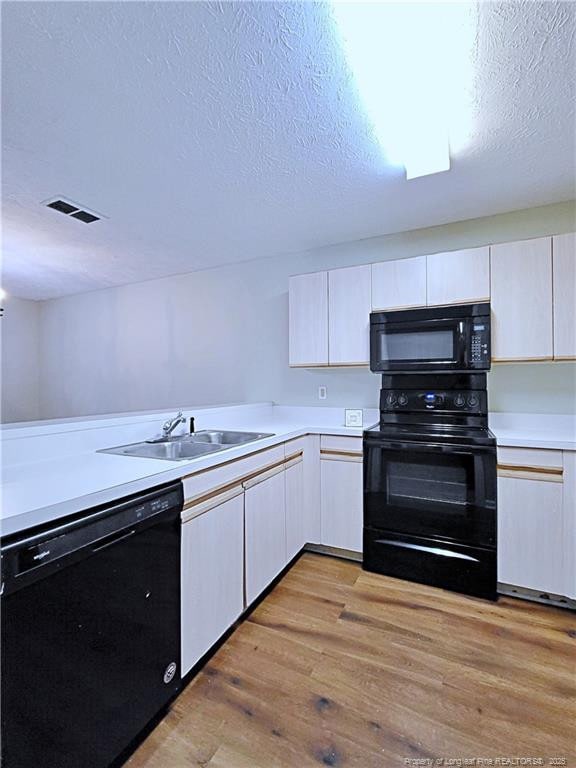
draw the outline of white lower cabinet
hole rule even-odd
[[[306,512],[304,492],[304,460],[300,458],[287,466],[285,473],[286,517],[286,557],[287,561],[291,560],[303,547],[307,543],[306,532]]]
[[[505,584],[560,595],[568,595],[570,590],[567,581],[567,559],[563,496],[562,451],[522,449],[503,449],[499,451],[498,486],[498,581]]]
[[[186,674],[243,612],[244,524],[244,492],[240,486],[235,496],[219,503],[187,521],[182,526],[181,593],[182,617],[182,675]]]
[[[245,551],[246,595],[247,605],[251,604],[278,574],[287,563],[286,532],[285,471],[283,467],[273,474],[267,473],[245,484]]]
[[[320,463],[321,467],[321,543],[324,545],[358,552],[362,552],[363,506],[363,473],[362,460],[353,457],[341,458],[323,458]]]

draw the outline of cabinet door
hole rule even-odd
[[[562,483],[542,480],[516,479],[510,476],[498,476],[498,581],[507,584],[561,595],[565,593],[566,583],[564,572],[564,539],[562,505]]]
[[[490,248],[484,247],[435,254],[426,256],[427,268],[427,305],[444,305],[460,303],[469,303],[489,301],[490,297],[490,269],[489,260]]]
[[[371,265],[361,266],[329,271],[329,361],[331,365],[364,365],[369,363],[369,320],[371,300]]]
[[[362,552],[363,508],[363,491],[362,487],[363,471],[361,460],[321,459],[321,509],[322,545]]]
[[[537,239],[491,246],[491,295],[492,317],[492,359],[501,361],[553,359],[552,325],[552,260],[551,237]]]
[[[182,674],[186,674],[243,612],[244,529],[244,502],[242,489],[237,495],[182,524],[181,594]]]
[[[572,233],[553,237],[553,269],[554,355],[555,359],[576,359],[576,234]]]
[[[563,491],[563,503],[564,525],[565,589],[562,594],[576,600],[576,451],[565,451],[563,455],[564,476]]]
[[[302,548],[306,542],[305,533],[305,514],[306,516],[304,493],[304,461],[300,459],[286,469],[285,475],[286,505],[286,545],[287,549],[286,560],[291,560]]]
[[[328,277],[327,272],[311,273],[291,277],[289,283],[289,366],[315,366],[328,364]]]
[[[426,306],[426,256],[388,261],[372,264],[372,311],[387,310],[422,306]]]
[[[307,435],[304,456],[304,477],[305,515],[305,530],[304,535],[306,543],[321,544],[321,502],[320,479],[320,435]]]
[[[267,587],[287,563],[286,546],[285,483],[285,473],[282,469],[266,479],[250,486],[246,483],[245,500],[245,545],[246,567],[246,596],[248,605]]]

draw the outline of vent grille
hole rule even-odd
[[[87,224],[101,220],[102,216],[86,210],[81,206],[66,200],[60,199],[54,199],[45,202],[44,204],[48,207],[59,212],[83,222]]]

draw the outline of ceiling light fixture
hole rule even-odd
[[[376,137],[389,164],[405,166],[407,179],[450,170],[450,150],[458,150],[466,143],[470,130],[470,92],[473,74],[471,56],[476,35],[476,2],[340,2],[334,0],[332,4],[333,14],[349,66],[354,76],[359,95]]]

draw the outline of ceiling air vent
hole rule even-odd
[[[89,211],[79,205],[63,199],[58,198],[47,201],[44,204],[48,207],[85,223],[92,223],[106,217]]]

